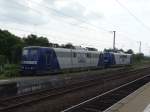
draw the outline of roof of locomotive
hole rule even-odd
[[[62,48],[58,48],[48,47],[34,46],[27,46],[29,47],[24,47],[24,49],[36,48],[49,49],[54,49],[55,51],[66,52],[71,52],[69,51],[78,52],[87,53],[91,53],[98,54],[102,52],[98,51],[90,51],[83,49],[74,49]]]
[[[131,55],[133,54],[129,54],[121,52],[117,53],[113,52],[103,52],[105,53],[117,55]]]

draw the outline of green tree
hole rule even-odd
[[[144,54],[142,53],[136,53],[138,54],[134,54],[133,57],[133,58],[135,62],[139,62],[144,59]]]
[[[98,51],[98,49],[90,47],[86,47],[87,50],[92,51]]]
[[[50,45],[48,39],[45,37],[38,37],[37,35],[31,34],[32,35],[28,35],[28,36],[23,38],[23,40],[25,44],[25,46],[49,46]]]
[[[124,50],[122,49],[118,49],[116,48],[115,50],[111,48],[107,49],[104,49],[104,52],[117,52],[115,53],[120,52],[124,52]]]
[[[23,44],[21,38],[18,37],[5,30],[0,30],[0,55],[4,55],[10,64],[11,63],[15,62],[15,60],[13,60],[13,55],[16,55],[11,52],[15,50],[13,49],[17,46],[15,45],[22,44]]]
[[[129,54],[134,54],[134,51],[131,49],[130,49],[125,52]]]
[[[13,63],[19,63],[21,59],[22,51],[22,49],[24,45],[22,44],[16,44],[13,48],[12,52],[10,53],[12,53],[12,57]]]
[[[75,49],[75,48],[72,43],[68,43],[64,45],[63,43],[61,46],[62,48]]]
[[[4,69],[4,64],[6,63],[6,59],[4,55],[0,55],[0,73],[2,73]]]

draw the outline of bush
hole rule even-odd
[[[1,76],[8,77],[15,77],[19,76],[19,66],[14,64],[6,64],[4,67],[4,69],[2,73],[1,72]]]
[[[0,55],[0,75],[4,70],[4,65],[6,62],[6,57],[4,55]]]
[[[133,57],[133,62],[136,63],[140,63],[143,59],[144,61],[144,54],[140,53],[138,54],[134,54]]]

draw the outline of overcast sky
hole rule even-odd
[[[76,45],[95,47],[102,51],[105,48],[112,48],[113,35],[112,31],[115,30],[116,32],[116,47],[125,49],[132,49],[137,53],[139,49],[139,41],[142,41],[142,50],[146,55],[150,55],[150,0],[0,0],[0,25],[2,29],[6,29],[17,35],[21,36],[25,36],[32,33],[42,36],[42,35],[48,37],[49,41],[55,43],[64,44],[70,42]]]

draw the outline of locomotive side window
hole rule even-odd
[[[48,54],[46,52],[45,57],[46,64],[48,64]]]
[[[87,57],[90,58],[91,58],[91,54],[89,53],[87,53]]]
[[[74,51],[73,56],[73,57],[77,57],[77,55]]]
[[[121,55],[120,58],[127,58],[127,55]]]

